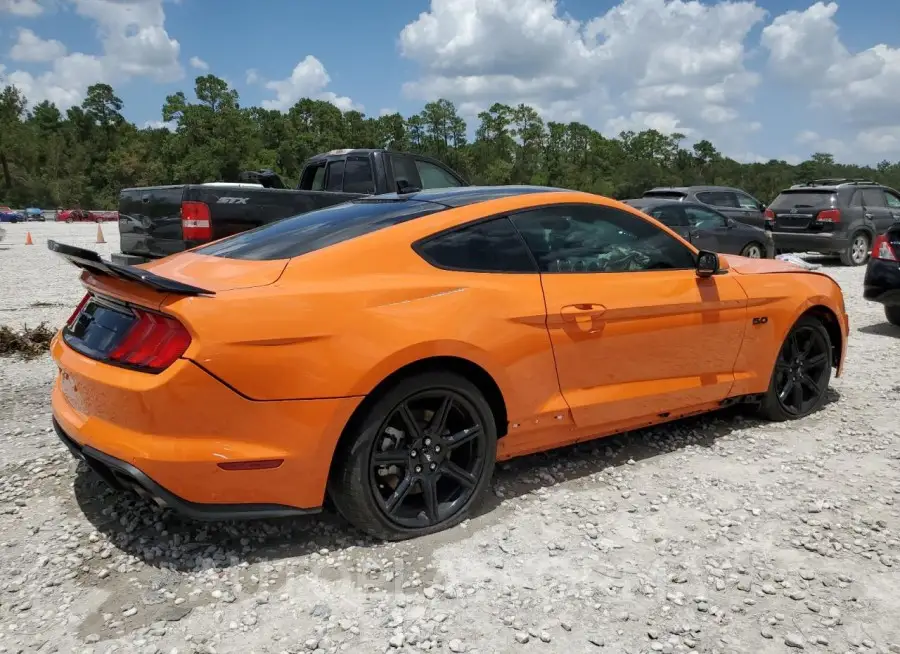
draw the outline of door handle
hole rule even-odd
[[[576,304],[566,305],[561,308],[560,312],[564,319],[576,319],[580,316],[598,316],[603,314],[606,310],[605,305],[590,303],[578,303]]]
[[[866,218],[871,219],[873,218],[873,214],[869,213],[865,213],[864,216]]]

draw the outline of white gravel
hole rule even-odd
[[[54,368],[48,361],[0,360],[0,652],[170,653],[395,652],[688,652],[756,654],[762,652],[900,652],[900,410],[900,331],[885,324],[881,308],[861,300],[862,269],[825,267],[845,288],[852,330],[845,378],[833,382],[833,399],[820,413],[798,422],[773,425],[728,412],[501,464],[491,497],[478,517],[449,532],[401,544],[371,543],[333,516],[291,521],[214,525],[187,522],[137,501],[112,495],[92,474],[78,467],[49,430],[48,396]],[[0,323],[63,322],[80,295],[76,271],[53,258],[43,244],[50,234],[70,242],[93,243],[96,225],[10,225],[0,250]],[[106,253],[117,247],[114,225],[105,224]],[[22,246],[28,228],[37,245]]]

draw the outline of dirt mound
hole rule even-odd
[[[32,358],[40,355],[48,351],[51,340],[55,332],[48,327],[46,323],[42,323],[32,329],[26,326],[21,331],[15,331],[7,326],[0,326],[0,356],[8,356],[19,354],[27,358]]]

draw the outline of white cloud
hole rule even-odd
[[[15,61],[26,62],[41,62],[52,61],[65,55],[67,50],[64,44],[57,40],[45,40],[35,34],[32,30],[21,27],[18,31],[18,37],[9,54],[10,58]]]
[[[201,71],[209,71],[209,65],[202,59],[196,56],[192,56],[189,61],[190,66],[196,70]]]
[[[331,79],[322,63],[315,56],[309,55],[296,65],[289,77],[285,79],[266,82],[265,87],[275,93],[275,98],[262,101],[263,107],[267,109],[287,110],[299,100],[305,97],[328,101],[344,111],[354,109],[362,111],[364,107],[354,104],[349,97],[339,96],[332,92],[325,90]]]
[[[0,0],[0,13],[10,13],[22,17],[35,17],[43,13],[44,9],[39,0]]]
[[[405,94],[424,101],[445,97],[459,104],[462,113],[475,113],[496,101],[531,104],[550,120],[581,120],[609,130],[653,128],[700,136],[731,136],[748,131],[734,128],[741,121],[740,106],[751,97],[760,77],[745,67],[746,49],[744,43],[750,30],[764,19],[766,12],[753,1],[702,3],[696,0],[624,0],[604,13],[582,23],[560,12],[556,0],[432,0],[430,9],[400,31],[401,54],[421,65],[421,77],[404,85]]]
[[[840,39],[835,19],[838,9],[838,3],[817,2],[803,11],[789,11],[777,17],[762,33],[762,44],[768,51],[770,66],[775,74],[795,85],[808,91],[812,106],[843,127],[850,135],[846,140],[816,139],[820,144],[815,149],[858,160],[871,156],[900,156],[900,95],[895,91],[900,85],[900,49],[881,44],[853,54]]]
[[[166,129],[170,131],[174,131],[177,127],[177,121],[172,121],[148,120],[143,123],[142,128],[147,129],[158,129],[162,128]]]
[[[178,41],[170,38],[164,27],[165,17],[161,0],[72,0],[79,15],[95,22],[103,53],[98,55],[75,52],[55,59],[49,69],[36,74],[19,70],[9,73],[8,80],[21,89],[32,104],[48,99],[64,109],[80,102],[91,84],[102,82],[113,84],[124,82],[132,78],[146,78],[158,82],[171,82],[183,77],[184,72],[179,62],[180,48]]]
[[[379,111],[379,116],[383,117],[384,116],[392,115],[398,113],[398,110],[394,108],[381,108]]]
[[[262,81],[256,69],[248,69],[245,74],[245,79],[246,83],[251,85]]]

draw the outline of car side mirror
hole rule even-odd
[[[768,208],[766,204],[761,202],[759,204],[759,211],[761,212],[765,212],[767,209]]]
[[[708,251],[701,250],[698,254],[696,262],[696,273],[698,277],[707,278],[719,273],[722,269],[720,260],[718,254]]]

